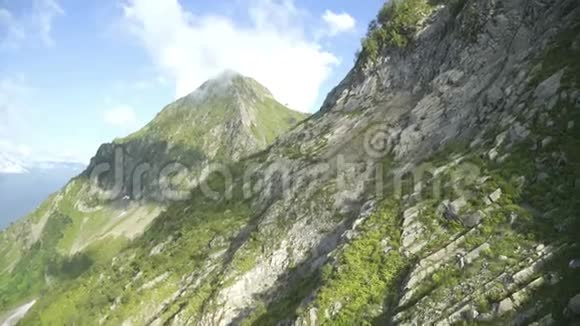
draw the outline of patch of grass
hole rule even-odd
[[[388,311],[397,296],[397,283],[407,264],[402,256],[398,251],[401,235],[397,232],[400,214],[397,203],[390,201],[385,201],[379,208],[360,228],[361,236],[355,239],[344,248],[333,267],[329,265],[322,272],[322,285],[318,292],[314,305],[318,308],[319,320],[326,320],[325,312],[330,310],[335,302],[340,302],[343,308],[329,321],[333,324],[347,325],[357,324],[380,317],[384,309]],[[385,253],[386,246],[391,246],[392,250]],[[378,311],[373,307],[379,307]]]

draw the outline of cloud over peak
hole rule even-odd
[[[213,14],[195,14],[187,10],[176,0],[126,0],[124,8],[123,20],[130,31],[147,50],[160,71],[175,83],[177,97],[188,94],[206,80],[228,68],[254,78],[269,88],[277,99],[295,109],[303,111],[313,110],[322,83],[328,78],[332,68],[339,60],[331,53],[325,50],[316,41],[308,39],[304,32],[306,25],[303,15],[291,0],[250,0],[249,5],[241,13],[248,23],[243,24],[229,16]]]

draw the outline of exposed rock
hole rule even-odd
[[[309,325],[318,325],[318,309],[314,308],[311,308],[309,312],[309,317],[310,321]]]
[[[490,245],[489,243],[485,243],[470,252],[466,255],[465,256],[465,262],[466,264],[470,264],[474,262],[477,258],[479,258],[481,254],[485,251],[489,250],[491,246]]]
[[[569,121],[567,125],[567,129],[569,130],[574,128],[575,124],[576,123],[572,120],[573,121]]]
[[[518,143],[525,139],[530,135],[530,131],[525,127],[518,122],[515,123],[515,124],[510,127],[509,132],[510,141],[513,143]]]
[[[546,104],[550,101],[556,96],[557,92],[560,87],[560,81],[564,74],[564,70],[561,70],[556,73],[538,85],[534,92],[534,96],[536,99],[536,103],[541,104]]]
[[[491,204],[496,202],[500,199],[502,195],[502,191],[501,188],[499,188],[485,198],[484,201],[486,205],[491,205]]]
[[[466,310],[462,312],[462,316],[464,320],[468,321],[472,321],[476,320],[479,315],[479,312],[473,307],[471,307]]]
[[[553,139],[551,136],[547,136],[549,137],[544,138],[541,143],[541,147],[544,148],[545,148],[552,143]]]
[[[545,284],[545,277],[539,277],[518,291],[512,294],[511,297],[513,303],[515,307],[521,306],[530,299],[532,293],[539,288]]]
[[[436,210],[436,214],[439,216],[444,216],[444,214],[446,211],[450,203],[450,201],[446,199],[439,204]]]
[[[493,85],[487,93],[487,103],[491,105],[496,105],[504,96],[503,90],[496,85]]]
[[[208,244],[208,247],[211,249],[217,248],[225,244],[225,239],[221,236],[214,236]]]
[[[331,305],[330,316],[331,317],[332,317],[338,314],[342,308],[343,305],[342,304],[340,301],[336,301]]]
[[[530,280],[531,280],[535,273],[541,270],[545,265],[553,256],[556,250],[551,246],[547,246],[539,253],[541,257],[536,260],[531,259],[530,265],[516,273],[512,277],[513,282],[510,286],[514,287],[518,285],[524,284]]]
[[[476,185],[482,185],[486,183],[487,181],[491,179],[491,177],[489,176],[486,176],[479,178],[476,183],[478,184]]]
[[[166,280],[169,275],[169,272],[165,272],[154,279],[144,284],[139,290],[145,290],[150,289],[154,287],[158,284]]]
[[[385,255],[389,253],[392,249],[393,251],[393,247],[389,245],[389,239],[385,239],[381,240],[381,247],[383,248],[383,252]]]
[[[497,149],[494,148],[489,151],[488,156],[489,160],[493,161],[497,158],[499,154],[497,150]]]
[[[537,179],[538,182],[544,182],[549,179],[550,176],[546,173],[544,172],[542,172],[538,174]]]
[[[580,258],[576,258],[576,259],[571,260],[569,264],[569,267],[572,269],[580,269]]]
[[[510,214],[510,219],[509,224],[512,225],[516,222],[519,216],[516,213],[512,212]]]
[[[159,244],[154,247],[150,252],[149,256],[154,256],[160,254],[168,243],[172,241],[172,237],[170,236],[166,241]]]
[[[460,257],[465,253],[461,246],[468,237],[476,232],[478,228],[473,228],[466,233],[452,240],[453,241],[443,248],[423,259],[415,266],[409,276],[405,286],[405,292],[399,303],[400,305],[404,305],[409,302],[414,295],[416,290],[416,285],[433,273],[444,264],[456,257]]]
[[[418,215],[419,211],[419,208],[417,207],[413,207],[404,211],[403,216],[403,226],[406,226],[412,223]]]
[[[422,225],[418,223],[415,223],[404,229],[402,237],[402,244],[404,248],[406,248],[410,246],[417,241],[422,233],[423,233],[424,229]]]
[[[501,317],[502,316],[513,311],[514,311],[515,308],[513,302],[511,298],[506,298],[500,302],[497,306],[495,311],[496,315]]]
[[[580,316],[580,294],[578,294],[570,300],[567,307],[568,309],[573,315]]]
[[[495,144],[494,142],[496,148],[501,147],[505,142],[508,137],[508,132],[510,131],[506,131],[498,134],[495,139]]]
[[[451,220],[458,219],[461,209],[467,205],[467,203],[464,197],[461,197],[445,206],[445,209],[443,214],[446,219]]]
[[[374,211],[375,209],[375,201],[371,201],[373,200],[369,201],[368,201],[363,204],[360,210],[359,216],[365,218],[369,217]]]
[[[32,301],[24,304],[9,312],[4,316],[0,316],[0,321],[2,326],[10,326],[19,325],[19,322],[35,304],[37,300],[36,299]]]
[[[467,227],[471,228],[476,226],[476,225],[480,224],[484,217],[484,213],[480,211],[478,211],[467,215],[463,215],[460,219],[464,226]]]

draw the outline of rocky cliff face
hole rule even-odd
[[[28,316],[28,322],[65,323],[208,325],[355,325],[360,324],[445,325],[466,323],[485,324],[567,324],[579,321],[577,296],[580,291],[579,255],[580,167],[580,79],[580,4],[576,1],[479,0],[420,2],[430,10],[413,27],[409,42],[403,47],[384,46],[375,61],[361,58],[342,83],[330,93],[321,111],[276,141],[268,150],[227,167],[228,173],[212,173],[205,182],[220,195],[208,197],[203,187],[196,188],[190,201],[171,204],[147,232],[103,269],[89,272],[72,284],[43,298]],[[76,307],[74,311],[61,312],[62,306]]]

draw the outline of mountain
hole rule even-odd
[[[51,286],[74,279],[92,266],[109,260],[132,239],[137,238],[172,201],[185,199],[175,197],[176,191],[186,198],[190,190],[212,165],[224,164],[260,151],[273,142],[278,134],[287,130],[305,118],[304,114],[292,111],[275,101],[269,91],[254,80],[232,72],[226,72],[202,85],[199,89],[164,108],[153,121],[134,134],[101,146],[85,171],[70,180],[62,190],[50,196],[34,211],[0,233],[0,311],[6,311],[18,303],[36,296],[47,286]]]
[[[267,89],[254,80],[231,71],[225,71],[214,79],[208,81],[192,93],[167,106],[144,128],[129,136],[101,146],[83,176],[89,177],[96,167],[103,164],[116,165],[115,159],[122,159],[122,169],[102,176],[99,181],[113,189],[116,177],[122,177],[122,187],[116,197],[127,196],[134,199],[146,198],[161,202],[166,199],[159,191],[159,176],[165,169],[180,166],[180,176],[187,180],[175,181],[182,184],[195,183],[204,166],[213,161],[236,160],[264,149],[275,140],[277,136],[304,119],[305,115],[288,109],[276,101]],[[137,178],[134,171],[147,170],[143,175],[143,187],[139,189],[132,189]]]
[[[60,162],[41,162],[39,163],[19,164],[17,169],[12,168],[8,169],[2,169],[0,173],[0,230],[4,229],[12,222],[32,211],[35,208],[52,193],[57,191],[72,177],[79,174],[84,168],[83,164]]]
[[[148,229],[99,268],[90,268],[70,282],[59,283],[43,294],[22,321],[26,324],[185,325],[437,325],[465,324],[520,325],[575,325],[580,321],[580,277],[579,268],[580,214],[580,3],[575,0],[526,1],[522,0],[390,0],[371,24],[354,67],[327,97],[320,111],[283,135],[264,150],[223,166],[196,185],[187,199],[169,203]],[[158,197],[156,187],[145,193]]]

